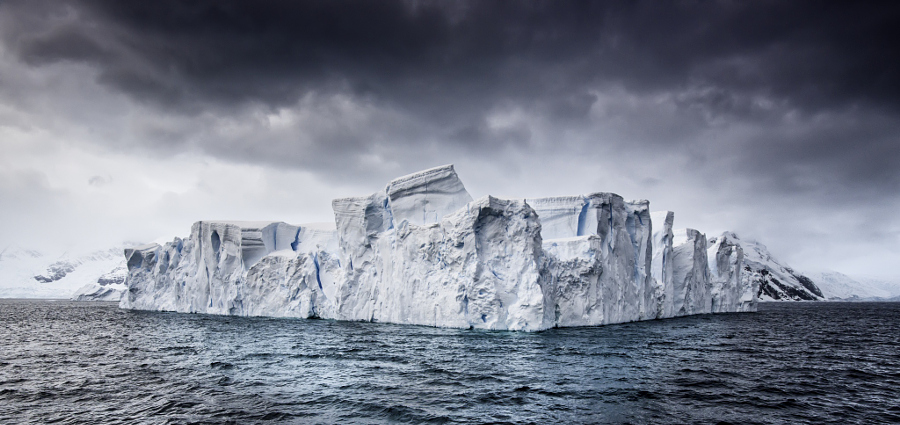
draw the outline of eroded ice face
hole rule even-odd
[[[575,196],[510,201],[486,196],[473,201],[451,166],[441,166],[399,178],[369,196],[335,199],[332,203],[335,214],[334,226],[289,225],[284,223],[196,222],[189,240],[144,247],[130,251],[128,290],[121,305],[127,308],[200,312],[217,314],[313,317],[484,329],[539,330],[557,326],[597,325],[711,312],[712,300],[733,304],[739,302],[742,294],[733,293],[714,299],[712,292],[738,291],[739,256],[731,245],[716,244],[717,261],[708,263],[706,237],[697,231],[672,232],[672,214],[650,215],[648,201],[625,201],[617,194],[600,192]],[[709,264],[713,265],[722,285],[712,285]]]

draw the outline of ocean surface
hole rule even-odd
[[[493,332],[368,323],[232,317],[119,310],[114,304],[59,301],[0,300],[0,423],[486,423],[836,423],[900,423],[900,303],[814,303],[762,304],[758,313],[708,315],[590,328],[557,329],[536,333]]]

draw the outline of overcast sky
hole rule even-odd
[[[330,199],[379,191],[392,177],[452,162],[473,196],[532,197],[611,191],[630,199],[649,198],[653,210],[675,210],[676,227],[694,227],[711,237],[727,229],[768,245],[775,255],[801,270],[832,269],[849,274],[900,278],[900,53],[900,3],[765,1],[677,2],[477,2],[67,1],[0,1],[0,246],[92,246],[189,234],[190,223],[202,219],[270,219],[298,223],[333,220]]]

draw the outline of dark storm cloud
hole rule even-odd
[[[897,51],[899,6],[891,2],[502,2],[194,1],[132,2],[110,1],[42,2],[7,2],[2,32],[5,44],[24,62],[35,67],[64,62],[83,63],[97,69],[99,82],[165,114],[189,116],[180,122],[148,123],[137,130],[149,148],[178,150],[189,144],[214,155],[237,160],[321,168],[325,173],[342,161],[361,161],[363,155],[394,157],[451,146],[472,154],[490,154],[507,149],[532,149],[576,142],[540,139],[531,120],[494,126],[485,118],[498,110],[518,108],[531,118],[540,118],[547,132],[576,132],[588,141],[597,129],[621,128],[602,140],[618,150],[667,149],[726,149],[745,156],[744,173],[776,176],[805,167],[836,167],[844,185],[854,186],[879,178],[896,187],[891,168],[899,165],[895,115],[900,109],[900,56]],[[255,132],[252,140],[198,134],[190,126],[208,112],[244,121],[248,109],[307,108],[310,115],[290,132]],[[708,147],[702,140],[707,131],[741,124],[770,129],[748,140],[725,140]],[[616,87],[624,97],[611,100],[605,116],[590,118],[598,94]],[[675,113],[655,107],[629,110],[628,96],[663,98]],[[828,124],[814,125],[819,115],[859,121],[832,133]],[[347,100],[355,109],[334,106]],[[875,172],[869,161],[882,163]],[[589,141],[578,147],[590,150]]]
[[[502,98],[523,101],[554,100],[583,95],[585,86],[619,80],[631,89],[661,89],[702,82],[732,90],[768,92],[807,108],[835,106],[855,102],[896,105],[900,99],[900,55],[896,55],[898,6],[891,3],[842,4],[815,2],[546,2],[542,3],[480,2],[453,3],[452,10],[438,2],[256,1],[135,2],[101,1],[35,3],[31,1],[8,6],[31,17],[6,24],[5,39],[27,63],[40,64],[63,60],[88,62],[101,68],[101,81],[142,99],[150,98],[172,106],[187,106],[197,102],[229,102],[258,101],[268,104],[291,103],[307,91],[351,90],[354,94],[400,105],[428,106],[424,115],[462,114],[465,105],[485,106]]]

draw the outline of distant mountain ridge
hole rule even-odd
[[[728,235],[739,243],[743,250],[743,261],[742,280],[746,282],[752,282],[759,286],[757,296],[760,301],[820,301],[826,298],[819,287],[809,278],[795,271],[778,260],[769,252],[766,246],[752,239],[742,239],[733,233]]]
[[[900,300],[900,283],[870,278],[854,278],[835,271],[827,270],[809,273],[809,275],[818,285],[829,300],[868,301],[891,301]]]
[[[63,299],[72,297],[74,293],[86,285],[105,287],[105,292],[110,293],[124,290],[124,278],[125,262],[123,254],[123,247],[119,246],[79,253],[71,252],[54,253],[13,246],[0,250],[0,298],[46,298]],[[118,274],[113,273],[116,269],[120,270]]]
[[[763,301],[895,301],[900,301],[900,283],[868,278],[854,278],[835,271],[824,271],[801,273],[774,257],[762,243],[751,239],[738,240],[744,251],[742,278],[758,283],[758,300]]]

